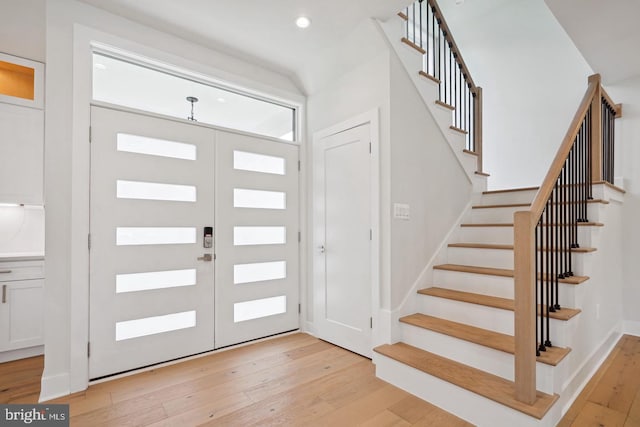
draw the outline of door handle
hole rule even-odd
[[[7,285],[3,285],[2,292],[2,302],[3,304],[6,303],[6,295]]]
[[[214,259],[213,258],[212,254],[205,254],[202,256],[197,258],[197,260],[201,261],[210,262]]]
[[[320,253],[325,253],[326,251],[326,249],[324,245],[320,245],[318,249],[319,249]]]
[[[8,274],[12,272],[12,270],[0,270],[0,274]]]

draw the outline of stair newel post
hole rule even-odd
[[[481,87],[476,87],[474,95],[474,114],[473,133],[474,149],[477,156],[477,171],[481,173],[483,172],[483,140],[482,142],[483,128],[482,124],[483,116],[482,110],[483,100],[483,91]]]
[[[515,334],[515,377],[516,399],[527,404],[533,404],[536,399],[536,324],[535,281],[536,274],[535,269],[535,256],[536,252],[534,235],[535,225],[534,219],[531,211],[522,211],[514,213],[514,224],[515,308],[514,324]]]
[[[592,182],[598,182],[602,180],[602,97],[601,78],[600,74],[596,74],[589,76],[588,81],[590,84],[595,82],[596,88],[594,95],[591,102],[591,163]]]

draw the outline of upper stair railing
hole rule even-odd
[[[550,318],[550,314],[561,309],[558,288],[559,281],[568,279],[574,275],[571,256],[572,250],[579,247],[578,236],[578,224],[588,222],[587,203],[592,198],[592,184],[604,180],[613,184],[614,172],[614,120],[621,116],[621,106],[615,104],[601,86],[600,74],[589,76],[588,88],[551,166],[528,211],[521,211],[514,214],[515,319],[515,369],[516,399],[532,405],[536,398],[536,356],[553,345]]]
[[[466,149],[476,154],[478,158],[477,172],[482,172],[482,89],[475,84],[438,5],[435,0],[419,0],[406,8],[404,12],[399,14],[406,22],[406,28],[404,42],[421,51],[424,55],[422,75],[434,81],[439,84],[439,103],[453,111],[453,124],[452,128],[466,134]]]

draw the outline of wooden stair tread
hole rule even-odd
[[[463,223],[460,227],[513,227],[514,223]],[[590,226],[601,227],[605,224],[598,222],[593,222],[578,222],[577,225],[580,226]],[[544,223],[541,225],[545,226],[548,224]],[[559,224],[551,224],[553,225],[557,225]],[[564,225],[563,223],[558,225]]]
[[[469,133],[468,132],[458,127],[452,125],[448,127],[451,129],[451,130],[465,135]],[[468,154],[472,154],[477,156],[477,153],[471,152],[473,151],[467,150],[466,149],[462,151]]]
[[[515,246],[507,244],[498,244],[476,243],[452,243],[447,246],[450,247],[459,248],[482,249],[509,250],[513,250]],[[596,248],[586,247],[580,247],[578,248],[571,248],[571,252],[582,253],[586,253],[598,251]],[[547,248],[543,248],[539,250],[547,251]],[[556,252],[555,248],[553,251]]]
[[[487,267],[472,266],[453,264],[441,264],[433,267],[434,269],[439,270],[455,271],[459,272],[507,277],[514,277],[514,269],[489,268]],[[579,284],[589,279],[589,276],[572,276],[564,279],[559,279],[559,282],[571,284]]]
[[[482,195],[483,194],[492,194],[507,193],[511,192],[528,191],[537,190],[540,188],[538,187],[524,187],[520,188],[515,188],[507,189],[493,190],[483,191]]]
[[[455,110],[455,107],[451,105],[436,99],[435,104],[443,107],[452,111]]]
[[[504,204],[482,205],[476,205],[472,206],[472,209],[486,209],[503,208],[526,207],[532,206],[530,203],[515,203],[513,204]],[[586,202],[592,204],[596,203],[603,204],[608,204],[611,202],[601,199],[593,199]]]
[[[515,400],[515,386],[513,382],[466,365],[448,359],[400,342],[392,345],[386,344],[373,349],[378,353],[472,392],[541,420],[558,398],[558,395],[550,395],[538,391],[536,402],[531,406]]]
[[[440,84],[440,80],[432,75],[427,73],[424,71],[419,71],[419,75],[438,84]]]
[[[418,45],[405,37],[404,36],[401,40],[401,42],[405,43],[405,44],[414,49],[423,55],[426,54],[426,51]]]
[[[454,290],[436,287],[429,288],[418,290],[419,294],[479,305],[501,309],[510,311],[514,311],[514,300],[510,299],[474,293]],[[572,318],[581,312],[581,309],[565,308],[548,313],[551,318],[559,320],[566,321]],[[540,307],[538,307],[538,313],[540,313]]]
[[[477,327],[448,320],[419,313],[403,317],[399,321],[404,323],[443,334],[490,348],[510,354],[515,354],[515,340],[513,336]],[[548,365],[555,366],[564,359],[571,349],[558,347],[550,347],[537,358],[537,361]]]
[[[490,176],[490,174],[485,172],[476,171],[475,174],[478,175],[488,177]]]

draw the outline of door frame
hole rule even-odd
[[[371,242],[370,264],[371,270],[371,314],[373,321],[371,334],[372,346],[378,341],[376,337],[386,328],[380,323],[383,319],[380,313],[381,291],[381,260],[380,253],[381,249],[380,180],[380,144],[379,109],[375,108],[314,133],[312,137],[312,146],[309,151],[312,155],[311,164],[315,165],[313,155],[317,145],[325,138],[362,125],[369,124],[371,147],[370,206],[372,237]],[[314,261],[314,250],[319,244],[315,238],[316,227],[320,226],[322,219],[314,216],[314,208],[309,208],[309,214],[311,218],[310,222],[309,239],[307,247],[307,260],[310,276],[308,281],[307,300],[308,309],[311,314],[304,323],[307,332],[317,335],[314,313],[315,302],[313,298],[315,287],[319,286],[317,268]],[[309,192],[313,201],[318,190],[310,177]]]
[[[63,182],[69,186],[62,188],[65,198],[50,197],[60,189],[45,191],[45,203],[53,213],[47,215],[46,248],[47,254],[46,269],[51,272],[45,279],[45,299],[63,303],[62,312],[57,309],[45,309],[45,320],[50,325],[64,328],[58,333],[45,335],[45,368],[42,375],[40,400],[44,401],[87,389],[89,385],[89,361],[88,352],[89,330],[89,256],[87,242],[90,226],[89,214],[90,206],[90,111],[91,105],[110,106],[94,102],[92,98],[92,52],[97,48],[127,56],[152,60],[162,67],[180,68],[245,92],[286,103],[296,109],[297,141],[292,143],[299,145],[301,158],[306,159],[306,123],[302,122],[306,114],[306,101],[304,95],[248,77],[236,75],[216,66],[212,63],[181,55],[177,45],[161,48],[151,47],[143,35],[139,36],[134,30],[106,32],[89,27],[76,20],[73,25],[72,63],[58,64],[47,72],[47,81],[73,73],[73,79],[68,85],[73,89],[67,100],[72,101],[68,109],[54,114],[45,130],[45,138],[64,142],[61,146],[45,144],[45,162],[56,162],[69,167],[63,172],[58,167],[44,176],[56,183]],[[301,192],[300,215],[301,227],[305,226],[306,207]],[[300,297],[302,301],[305,282],[301,262]],[[211,128],[251,135],[250,133],[206,125]],[[300,192],[305,182],[305,169],[300,175]],[[62,227],[47,227],[54,222],[64,220]],[[60,105],[60,99],[55,100],[56,105]],[[73,226],[69,225],[72,216]]]

